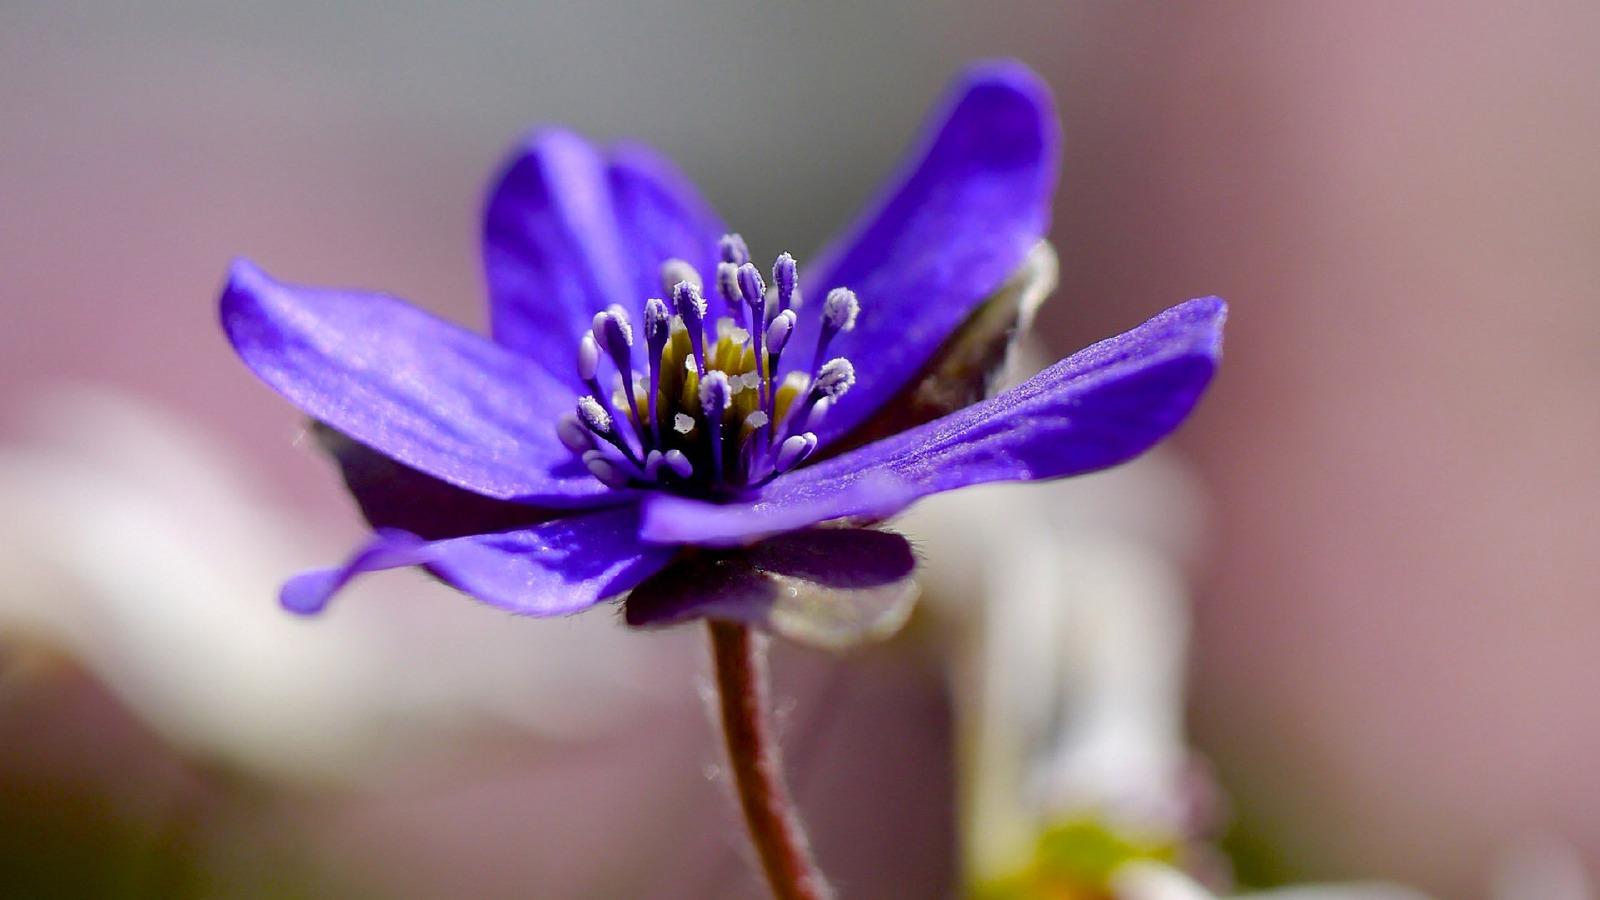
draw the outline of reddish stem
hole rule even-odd
[[[809,846],[782,777],[781,757],[769,721],[765,641],[742,624],[713,620],[709,624],[724,735],[731,767],[750,837],[758,852],[772,893],[781,900],[824,900],[833,894],[812,859]]]

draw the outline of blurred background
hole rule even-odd
[[[790,249],[803,261],[884,177],[949,77],[971,57],[1018,56],[1054,86],[1068,141],[1052,239],[1062,260],[1062,286],[1041,316],[1041,341],[1058,356],[1191,296],[1218,293],[1232,301],[1226,366],[1170,459],[1202,499],[1182,562],[1193,601],[1188,723],[1229,801],[1226,843],[1245,882],[1378,876],[1449,898],[1486,898],[1516,847],[1557,845],[1600,869],[1600,545],[1600,166],[1600,6],[1590,2],[953,3],[536,2],[512,5],[8,3],[0,10],[0,626],[0,885],[7,896],[749,896],[752,890],[700,695],[700,633],[628,634],[605,612],[554,622],[514,621],[403,574],[373,579],[316,622],[287,621],[271,597],[281,573],[337,559],[363,529],[296,413],[238,365],[215,325],[215,295],[229,259],[244,253],[287,280],[388,290],[474,327],[484,324],[476,220],[489,173],[528,124],[564,121],[597,138],[640,137],[674,157],[763,258]],[[776,660],[797,789],[827,866],[851,896],[942,896],[954,882],[953,700],[939,648],[918,630],[845,660],[786,647]]]

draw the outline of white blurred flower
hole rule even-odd
[[[0,644],[43,644],[87,667],[151,726],[185,751],[258,774],[295,778],[358,778],[471,727],[516,727],[556,736],[577,736],[627,716],[649,701],[662,667],[684,657],[663,636],[635,637],[605,614],[529,623],[472,603],[420,576],[395,575],[360,585],[327,616],[302,620],[278,609],[275,589],[286,575],[321,560],[340,542],[319,540],[315,529],[265,506],[233,470],[229,460],[192,426],[125,396],[80,387],[43,395],[20,418],[22,438],[0,448]]]
[[[1137,862],[1122,866],[1112,878],[1112,887],[1116,900],[1219,900],[1218,896],[1171,867],[1155,863]],[[1333,885],[1310,885],[1233,895],[1234,900],[1429,900],[1425,895],[1410,889],[1386,883],[1350,883]]]
[[[1118,900],[1218,900],[1174,863],[1207,863],[1199,832],[1214,790],[1198,769],[1184,734],[1185,671],[1190,612],[1184,565],[1195,556],[1204,515],[1202,492],[1175,458],[1159,452],[1112,471],[1048,485],[980,488],[928,500],[901,523],[925,554],[924,592],[929,609],[952,642],[964,807],[962,814],[968,886],[978,897],[1114,897]],[[1385,883],[1299,887],[1243,896],[1263,900],[1426,900],[1414,891]],[[1061,853],[1071,871],[1058,871],[1052,855]]]
[[[1169,457],[1153,454],[1131,465],[1096,475],[1049,484],[976,488],[925,502],[899,523],[918,543],[926,558],[925,603],[948,627],[954,649],[968,870],[979,882],[1026,864],[1041,830],[1064,818],[1094,817],[1165,842],[1182,838],[1189,814],[1190,755],[1183,733],[1183,672],[1188,634],[1187,593],[1178,563],[1191,553],[1200,515],[1200,495],[1186,472]]]
[[[1571,845],[1549,835],[1529,835],[1512,846],[1502,857],[1496,869],[1492,896],[1497,900],[1595,900],[1599,895],[1581,857]]]

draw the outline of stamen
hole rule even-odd
[[[680,479],[687,480],[693,476],[693,464],[684,453],[677,449],[671,449],[663,456],[663,465]]]
[[[625,310],[615,304],[606,310],[596,314],[593,320],[592,335],[599,348],[605,350],[616,368],[626,402],[626,410],[623,415],[639,436],[641,446],[647,447],[651,444],[648,433],[639,426],[637,397],[633,374],[631,351],[634,339],[632,327]]]
[[[823,316],[825,326],[835,331],[853,331],[860,308],[859,300],[852,290],[845,288],[834,288],[828,295],[824,303]]]
[[[860,305],[855,293],[847,288],[835,288],[829,292],[823,304],[822,317],[822,326],[813,360],[812,371],[819,372],[831,340],[840,332],[853,330],[860,310]]]
[[[730,262],[724,261],[718,264],[716,273],[718,291],[736,323],[742,327],[747,324],[738,285],[738,266]]]
[[[710,434],[710,448],[714,481],[721,481],[723,474],[722,426],[725,412],[731,404],[732,393],[727,376],[723,372],[714,370],[709,372],[701,379],[699,391],[702,410],[707,420]]]
[[[824,415],[826,411],[824,404],[830,405],[846,393],[854,385],[855,375],[853,365],[844,357],[837,357],[820,366],[820,370],[800,408],[789,419],[786,434],[795,435],[800,429],[815,430],[821,420],[816,408],[823,407]]]
[[[768,383],[762,397],[762,404],[765,411],[764,419],[775,419],[777,415],[777,393],[770,381],[779,368],[782,353],[797,321],[797,313],[792,309],[783,309],[774,317],[765,334],[767,352],[766,369]],[[765,436],[769,441],[773,435],[769,434]]]
[[[796,293],[797,273],[796,261],[791,254],[785,252],[778,257],[773,267],[773,280],[777,287],[778,308],[780,312],[789,310],[798,306]]]
[[[842,357],[837,357],[830,360],[821,367],[812,388],[812,396],[825,396],[831,400],[836,401],[852,387],[855,381],[855,370],[849,360]]]
[[[596,313],[593,319],[591,332],[598,347],[606,352],[618,366],[619,371],[624,371],[629,368],[631,361],[627,355],[633,344],[633,330],[626,311],[618,305],[613,305],[603,311]]]
[[[577,409],[577,417],[590,432],[618,449],[624,457],[637,466],[640,462],[632,449],[616,429],[613,417],[595,398],[586,396],[578,398]]]
[[[577,404],[577,417],[588,430],[594,434],[603,438],[611,434],[613,430],[613,420],[609,413],[592,397],[579,397]]]
[[[787,437],[780,447],[774,465],[774,471],[780,473],[788,471],[804,461],[816,448],[819,438],[813,433],[808,432]]]
[[[762,273],[753,264],[747,263],[739,267],[739,292],[744,298],[744,303],[750,307],[750,336],[754,337],[755,367],[761,373],[766,359],[764,346],[766,339],[766,283],[762,281]],[[764,409],[766,406],[766,389],[761,389],[757,396]],[[763,384],[757,381],[758,387],[763,388]]]
[[[782,359],[797,332],[800,296],[797,263],[790,253],[779,254],[771,268],[771,284],[750,260],[748,247],[738,234],[728,234],[719,242],[715,286],[729,313],[712,322],[704,291],[709,288],[693,265],[678,257],[663,260],[659,272],[666,295],[646,300],[642,306],[643,370],[634,370],[634,334],[628,311],[614,304],[596,314],[578,346],[577,371],[589,394],[554,424],[559,439],[599,481],[614,488],[652,486],[698,496],[738,487],[761,485],[805,463],[816,454],[818,423],[855,382],[855,369],[847,359],[827,356],[832,338],[853,328],[861,305],[849,289],[835,289],[826,296],[813,366],[780,375]],[[609,359],[615,370],[602,390],[599,371],[601,359]]]
[[[781,354],[797,321],[797,314],[791,309],[782,309],[767,328],[765,337],[767,350],[770,356],[775,359]]]
[[[677,314],[685,324],[692,346],[698,372],[702,375],[706,373],[705,340],[704,323],[707,310],[707,305],[699,290],[692,282],[682,281],[673,288],[673,300]]]
[[[567,413],[562,415],[557,424],[558,437],[565,447],[575,455],[579,455],[594,448],[593,438],[575,413]]]
[[[601,450],[596,449],[585,452],[582,456],[582,460],[590,473],[608,487],[621,488],[628,486],[631,476],[616,460],[606,457]]]
[[[833,403],[832,399],[828,397],[823,397],[812,405],[810,411],[802,425],[805,429],[814,431],[820,427]]]
[[[661,282],[663,291],[670,295],[676,284],[687,281],[692,284],[698,289],[703,289],[703,281],[697,269],[687,261],[675,257],[662,262],[660,269]]]
[[[752,332],[765,327],[766,286],[758,269],[750,262],[739,267],[737,274],[738,287],[744,301],[751,311]]]
[[[647,299],[644,309],[644,330],[646,346],[648,387],[647,402],[652,440],[657,445],[661,444],[660,426],[658,412],[658,395],[660,387],[662,353],[670,336],[670,313],[664,301],[658,298]]]
[[[737,267],[748,263],[750,259],[748,248],[742,236],[736,233],[727,233],[719,240],[719,256],[722,261],[730,263]]]
[[[580,342],[577,364],[579,378],[586,383],[593,382],[596,376],[599,354],[599,350],[592,333],[585,333]]]

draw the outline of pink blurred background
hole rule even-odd
[[[276,4],[222,12],[195,3],[96,8],[9,4],[0,20],[0,439],[13,427],[5,413],[59,380],[109,382],[206,423],[278,498],[348,538],[361,530],[321,459],[295,446],[300,419],[233,360],[214,323],[214,295],[229,258],[245,253],[288,279],[386,289],[470,324],[482,324],[475,217],[487,174],[516,132],[537,121],[566,121],[598,137],[639,136],[673,155],[762,253],[793,248],[802,260],[884,174],[948,74],[972,56],[1016,55],[1042,71],[1057,91],[1069,141],[1054,235],[1064,281],[1041,326],[1054,350],[1071,350],[1189,296],[1218,292],[1233,302],[1224,374],[1178,444],[1200,467],[1216,512],[1197,615],[1193,728],[1231,793],[1239,820],[1289,875],[1397,877],[1448,897],[1480,897],[1493,856],[1527,833],[1556,834],[1600,867],[1600,707],[1593,702],[1600,642],[1600,254],[1600,7],[1592,3],[1028,3],[1000,14],[956,3],[747,5],[677,1],[636,9],[567,4],[395,15],[387,5]],[[640,773],[629,740],[551,768],[510,760],[323,815],[325,799],[300,808],[315,837],[379,873],[397,852],[410,858],[377,892],[428,897],[469,871],[530,872],[519,811],[540,803],[587,811],[572,834],[599,841],[642,818],[663,841],[679,816],[716,822],[725,798],[700,778],[686,813],[657,785],[670,772],[690,782],[711,751],[688,677],[681,698],[658,714],[659,758]],[[815,827],[893,836],[936,885],[951,826],[935,818],[920,837],[848,801],[850,779],[879,777],[844,763],[893,746],[938,787],[947,717],[925,666],[874,655],[854,703],[829,726]],[[116,761],[71,758],[81,739],[37,697],[0,706],[0,759],[15,787],[59,764],[107,778]],[[789,662],[803,691],[829,683],[829,662],[798,653]],[[485,833],[439,837],[435,816]],[[866,859],[843,863],[851,877],[873,878]],[[667,892],[696,896],[695,875]]]

